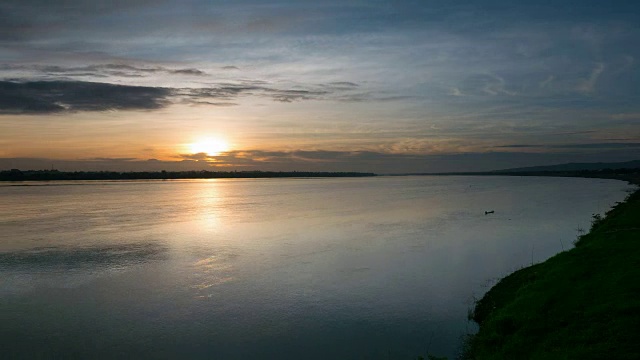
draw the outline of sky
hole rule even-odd
[[[368,171],[380,173],[479,171],[570,162],[625,161],[640,159],[640,1],[333,1],[96,0],[3,0],[0,4],[0,169],[117,170],[237,170]]]

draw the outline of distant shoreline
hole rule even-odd
[[[66,172],[54,170],[33,170],[23,171],[16,169],[0,171],[0,181],[48,181],[101,180],[164,180],[187,179],[222,179],[245,178],[303,178],[322,177],[326,178],[347,177],[372,177],[378,175],[373,173],[349,172],[315,172],[297,171],[285,172],[263,171],[186,171],[172,172],[168,171],[148,172],[126,172],[104,171],[88,171]]]
[[[562,171],[504,171],[470,172],[413,173],[393,174],[379,174],[368,172],[321,172],[299,171],[155,171],[126,172],[108,171],[81,171],[69,172],[54,170],[28,170],[24,171],[17,169],[0,171],[0,181],[54,181],[77,180],[162,180],[185,179],[223,179],[246,178],[323,178],[356,177],[397,176],[533,176],[594,178],[615,179],[640,184],[640,168],[622,168],[618,169],[584,170]]]
[[[589,178],[610,179],[626,181],[630,183],[640,185],[640,168],[618,168],[614,169],[586,170],[552,171],[512,171],[508,170],[502,171],[472,172],[451,172],[429,173],[417,173],[395,174],[389,174],[389,176],[529,176],[552,177],[572,177]]]

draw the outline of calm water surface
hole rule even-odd
[[[349,179],[290,179],[37,183],[32,186],[0,186],[0,348],[8,358],[63,358],[360,359],[408,359],[428,353],[453,357],[459,350],[461,336],[475,328],[465,318],[474,296],[480,297],[497,277],[571,247],[579,228],[588,229],[591,213],[602,213],[624,197],[631,187],[623,182],[597,179],[512,177],[380,177]],[[485,215],[484,210],[495,210],[495,214]]]

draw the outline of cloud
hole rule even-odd
[[[549,75],[545,80],[539,83],[539,87],[541,88],[545,88],[551,84],[555,79],[556,78],[552,75]]]
[[[169,72],[176,74],[188,75],[192,75],[197,76],[205,75],[206,73],[200,70],[196,69],[178,69],[176,70],[169,70]]]
[[[631,120],[635,121],[640,120],[640,112],[636,112],[632,113],[623,113],[615,114],[611,115],[611,119],[616,120]]]
[[[353,93],[349,91],[356,86],[327,86],[327,84],[311,85],[295,85],[295,87],[304,87],[304,89],[295,89],[279,88],[266,84],[262,81],[246,81],[240,84],[224,83],[208,87],[198,88],[182,88],[177,90],[177,94],[184,97],[185,101],[201,104],[208,99],[222,100],[225,101],[233,100],[241,96],[256,96],[270,99],[277,102],[288,103],[305,100],[343,100],[347,101]],[[212,103],[219,105],[218,101]],[[226,105],[230,103],[223,103]]]
[[[495,148],[530,148],[553,149],[612,149],[635,148],[640,148],[640,143],[635,143],[627,142],[625,143],[595,143],[573,144],[560,144],[544,145],[522,144],[513,144],[507,145],[495,146]]]
[[[187,160],[204,161],[212,159],[209,155],[203,152],[199,152],[201,153],[187,154],[181,154],[180,157]]]
[[[507,89],[505,80],[501,77],[493,74],[474,74],[469,76],[461,83],[459,87],[452,90],[451,95],[458,96],[463,94],[468,95],[486,96],[487,95],[493,96],[500,95],[515,95],[516,93]]]
[[[456,87],[454,87],[450,89],[449,95],[458,97],[460,96],[464,96],[464,94]]]
[[[495,148],[537,148],[544,147],[543,145],[539,145],[521,144],[511,144],[509,145],[505,145],[495,146]]]
[[[208,155],[203,153],[195,154],[183,154],[179,156],[183,159],[193,160],[203,163],[208,163],[215,167],[246,169],[287,170],[332,171],[372,171],[386,173],[398,172],[443,171],[452,171],[458,166],[466,166],[463,164],[447,163],[445,159],[455,159],[456,155],[405,154],[399,153],[387,153],[372,151],[341,151],[319,150],[272,151],[258,150],[239,150],[226,152],[216,155]],[[470,168],[478,169],[478,165]],[[466,154],[473,157],[475,154]]]
[[[353,82],[343,81],[333,81],[335,82],[330,82],[326,84],[322,84],[322,86],[329,89],[338,90],[352,90],[359,87],[360,85]]]
[[[94,161],[108,161],[119,162],[134,161],[138,160],[136,158],[126,157],[115,158],[101,157],[98,157],[94,158],[90,158],[85,160]]]
[[[334,82],[330,82],[329,85],[339,86],[348,87],[358,87],[359,85],[355,83],[351,82],[341,81],[338,81]]]
[[[237,103],[229,102],[219,102],[201,101],[197,101],[189,100],[185,102],[193,106],[205,105],[208,106],[213,106],[224,107],[235,106],[239,105]]]
[[[307,100],[349,99],[342,88],[328,88],[322,84],[308,89],[284,89],[266,86],[260,81],[237,84],[228,83],[200,88],[175,88],[139,86],[92,82],[55,80],[53,81],[0,81],[0,114],[43,114],[85,111],[132,110],[156,110],[177,102],[181,102],[194,105],[233,106],[238,104],[231,101],[243,96],[258,96],[285,103]],[[127,65],[119,65],[111,68],[127,68]],[[348,86],[349,90],[355,86]]]
[[[167,105],[172,90],[166,88],[120,85],[101,83],[70,81],[44,81],[22,82],[0,81],[0,114],[41,114],[83,111],[134,110],[152,110],[161,108]]]
[[[115,76],[128,77],[144,77],[159,73],[192,76],[204,76],[208,74],[201,70],[194,68],[172,68],[160,66],[138,66],[127,64],[108,63],[104,64],[96,64],[84,66],[35,65],[9,64],[0,64],[0,70],[9,71],[25,71],[32,72],[36,75],[65,76],[77,77],[82,76],[86,77],[90,76],[99,77]]]
[[[329,93],[328,91],[310,90],[285,90],[275,89],[263,88],[266,96],[271,98],[276,101],[281,102],[292,102],[302,100],[318,99],[325,95]]]
[[[592,93],[595,89],[596,84],[599,78],[605,69],[604,63],[597,63],[591,72],[588,78],[586,79],[578,85],[577,90],[584,93]]]
[[[468,171],[481,171],[520,166],[517,164],[550,164],[577,161],[616,161],[622,157],[620,151],[629,151],[624,149],[618,150],[614,147],[594,158],[592,154],[561,153],[497,152],[476,152],[453,154],[421,154],[389,153],[373,151],[345,151],[311,150],[276,151],[254,150],[231,151],[212,156],[205,154],[181,154],[182,159],[196,160],[200,163],[208,163],[215,167],[240,169],[331,171],[358,171],[383,173],[430,172]],[[639,149],[623,158],[630,161],[640,154],[640,146],[634,146]]]
[[[389,157],[406,157],[409,155],[398,155],[360,151],[299,150],[291,151],[240,150],[221,153],[218,155],[208,155],[204,153],[192,154],[181,154],[180,158],[191,160],[206,161],[219,166],[249,166],[262,165],[285,164],[289,165],[294,164],[303,165],[323,163],[332,163],[350,161],[355,159],[360,160],[365,160],[368,156],[371,160],[371,154],[375,154],[374,158],[378,159]]]

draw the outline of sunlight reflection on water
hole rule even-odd
[[[229,256],[233,256],[233,254],[225,256],[219,255],[214,255],[198,261],[194,264],[195,270],[194,274],[199,283],[191,286],[199,291],[198,297],[210,296],[210,294],[202,295],[202,293],[211,287],[214,286],[226,283],[233,280],[232,271],[233,267],[228,263],[227,258]]]

